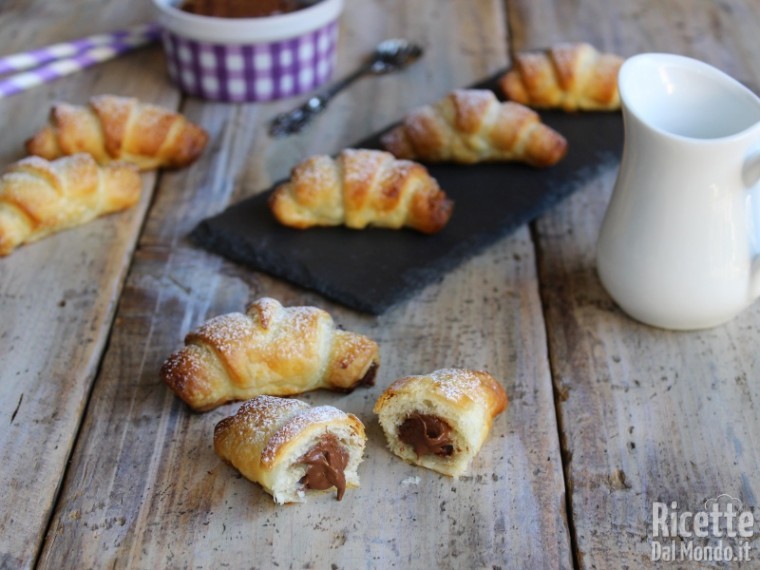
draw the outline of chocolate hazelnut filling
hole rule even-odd
[[[355,387],[364,386],[373,386],[375,382],[377,371],[379,367],[377,363],[373,362],[368,369],[364,376],[356,383]]]
[[[454,450],[451,435],[451,427],[437,415],[422,414],[415,412],[405,419],[398,429],[398,437],[404,443],[413,447],[418,457],[429,454],[445,457],[451,456]]]
[[[307,465],[306,473],[300,481],[308,489],[325,490],[334,486],[337,490],[337,498],[340,502],[344,494],[346,485],[344,472],[349,458],[348,453],[340,444],[335,436],[327,434],[301,458],[300,462]]]
[[[347,388],[330,388],[336,392],[350,393],[358,387],[368,387],[374,385],[377,372],[379,366],[377,363],[373,362],[367,370],[363,377]]]
[[[242,18],[263,17],[292,12],[304,7],[309,3],[302,0],[187,0],[181,4],[180,9],[184,11],[198,15],[226,18]]]

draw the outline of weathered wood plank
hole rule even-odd
[[[410,301],[378,319],[360,315],[264,275],[252,273],[190,246],[184,237],[200,219],[284,176],[296,160],[315,152],[332,152],[398,117],[409,106],[436,97],[452,87],[471,82],[506,64],[504,14],[497,0],[445,3],[434,0],[393,4],[378,0],[349,4],[342,22],[341,71],[348,71],[380,38],[402,36],[424,40],[429,55],[402,76],[366,80],[338,99],[307,134],[282,141],[269,141],[263,133],[266,120],[294,102],[233,107],[190,102],[185,110],[212,131],[214,150],[189,170],[164,177],[125,288],[112,337],[40,561],[40,567],[230,567],[461,568],[518,565],[528,567],[571,567],[571,562],[556,422],[531,241],[526,229],[492,247]],[[383,362],[377,387],[343,396],[320,392],[303,397],[313,403],[332,403],[363,418],[369,434],[367,457],[360,469],[362,488],[348,492],[342,503],[324,497],[296,507],[276,507],[269,496],[217,460],[211,446],[214,423],[238,408],[233,404],[203,415],[192,414],[157,380],[158,367],[190,328],[212,315],[239,309],[260,295],[273,295],[287,304],[314,304],[327,308],[345,327],[368,334],[380,342]],[[512,399],[511,409],[497,420],[490,439],[477,459],[472,475],[456,482],[399,462],[386,451],[380,429],[371,412],[374,400],[394,377],[445,366],[485,367],[503,380]]]
[[[704,510],[704,501],[725,492],[739,498],[746,507],[758,507],[760,449],[756,436],[760,428],[758,373],[760,369],[758,352],[760,309],[757,305],[730,324],[705,332],[677,333],[653,329],[630,320],[617,309],[599,283],[595,270],[595,242],[616,174],[610,170],[537,223],[541,291],[546,311],[552,370],[558,399],[577,559],[582,568],[631,568],[660,567],[662,562],[652,562],[652,503],[677,501],[681,512]],[[739,77],[757,82],[760,76],[756,36],[760,23],[760,6],[753,2],[714,2],[700,1],[617,3],[589,1],[570,5],[547,1],[510,2],[512,28],[518,49],[544,46],[561,39],[584,39],[627,56],[641,51],[669,51],[703,59]],[[697,567],[696,563],[683,562],[684,567]],[[753,544],[756,559],[757,540]]]
[[[0,262],[0,340],[0,420],[5,425],[0,432],[0,488],[5,490],[0,513],[0,567],[26,567],[33,564],[42,539],[104,347],[137,236],[151,198],[154,175],[144,175],[144,194],[139,205],[126,213],[111,216],[20,249]],[[0,159],[3,165],[22,157],[23,141],[45,122],[50,104],[56,100],[83,101],[95,93],[139,94],[142,98],[170,106],[178,104],[178,95],[167,87],[158,48],[150,48],[0,102],[0,117],[4,135],[0,140]],[[4,55],[107,30],[147,20],[147,9],[114,2],[20,3],[5,7],[0,17],[0,49]]]

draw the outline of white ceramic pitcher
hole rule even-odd
[[[669,329],[696,329],[713,327],[731,319],[760,296],[760,98],[726,74],[702,62],[671,54],[641,54],[626,60],[618,75],[625,129],[624,151],[614,191],[600,232],[597,255],[598,271],[603,285],[625,313],[645,323]]]

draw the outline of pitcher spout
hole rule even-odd
[[[620,70],[619,83],[621,97],[624,107],[645,124],[662,134],[682,139],[714,140],[729,137],[740,136],[760,124],[760,98],[746,87],[725,73],[703,62],[674,54],[653,54],[638,54],[626,60]]]

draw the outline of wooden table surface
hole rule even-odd
[[[52,101],[82,102],[99,92],[127,95],[180,110],[209,131],[212,143],[197,163],[184,170],[143,175],[144,191],[140,206],[22,248],[0,262],[0,568],[642,568],[662,565],[651,560],[652,502],[676,502],[693,510],[722,492],[739,498],[747,509],[760,506],[760,304],[724,326],[703,332],[671,333],[635,323],[620,312],[600,285],[594,266],[594,245],[615,176],[614,167],[585,181],[581,189],[541,218],[487,249],[398,307],[377,318],[350,311],[318,295],[230,263],[190,244],[186,235],[202,219],[284,177],[297,161],[313,153],[333,153],[399,118],[405,111],[508,66],[510,50],[541,47],[562,40],[585,40],[626,57],[642,51],[669,51],[702,59],[743,80],[760,84],[760,4],[755,0],[508,0],[349,0],[341,21],[337,76],[347,73],[384,37],[409,37],[426,45],[426,57],[401,75],[365,79],[339,97],[305,134],[275,141],[266,136],[266,121],[296,101],[242,105],[216,104],[184,97],[168,84],[160,47],[151,47],[0,102],[0,158],[4,165],[22,157],[22,142],[43,124]],[[211,448],[214,424],[237,409],[237,404],[194,415],[158,380],[158,367],[189,330],[211,316],[242,309],[247,302],[266,294],[289,304],[312,304],[328,309],[340,323],[379,341],[383,362],[377,386],[345,396],[317,392],[303,397],[311,403],[334,403],[364,420],[369,436],[360,489],[349,491],[341,503],[324,496],[299,506],[277,507],[261,489],[221,463]],[[511,399],[468,476],[456,481],[404,464],[389,454],[371,410],[374,400],[393,378],[445,366],[485,367],[502,381]],[[149,2],[11,0],[0,3],[0,55],[150,20]]]

